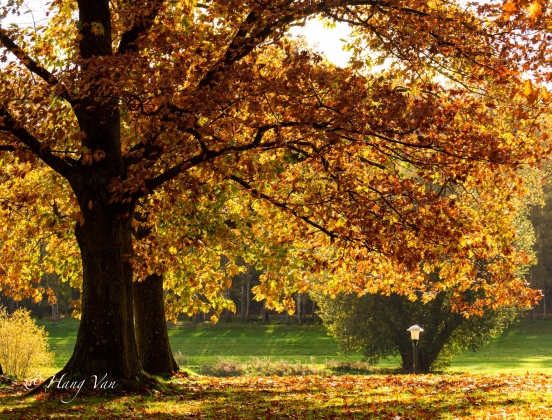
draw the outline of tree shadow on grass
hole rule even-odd
[[[380,385],[370,388],[368,379],[366,388],[343,381],[334,387],[334,378],[320,378],[322,384],[317,384],[318,377],[305,382],[303,377],[294,385],[294,379],[250,379],[236,382],[212,379],[193,381],[167,387],[164,392],[149,391],[144,394],[83,397],[79,396],[66,405],[59,400],[60,395],[38,395],[34,398],[19,395],[0,397],[0,419],[49,419],[53,416],[70,419],[155,418],[171,419],[194,418],[230,419],[287,418],[312,419],[370,418],[379,419],[437,419],[445,417],[458,418],[471,416],[475,418],[486,417],[486,414],[506,415],[510,412],[520,415],[524,409],[530,409],[527,400],[491,389],[487,392],[476,389],[434,387],[426,389],[406,386],[396,389],[382,381]],[[529,415],[525,418],[535,418]]]

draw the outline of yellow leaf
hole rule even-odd
[[[551,96],[550,92],[545,88],[543,86],[542,91],[542,96],[543,100],[547,101],[550,100]]]
[[[527,80],[524,85],[523,95],[527,97],[531,95],[533,91],[532,84],[531,80]]]
[[[542,6],[538,0],[532,3],[527,10],[527,12],[530,18],[534,18],[542,14]]]

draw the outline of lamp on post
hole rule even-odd
[[[418,373],[418,355],[417,348],[419,337],[420,332],[424,331],[422,328],[417,325],[415,325],[410,327],[407,331],[410,331],[413,345],[413,373],[416,374]]]

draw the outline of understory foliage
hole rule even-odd
[[[257,357],[252,357],[247,360],[241,361],[235,358],[221,358],[214,364],[203,364],[200,369],[200,373],[205,375],[222,377],[248,375],[249,376],[265,376],[316,375],[326,373],[326,371],[317,367],[315,363],[305,363],[282,360],[272,360],[266,357],[261,358]]]
[[[499,334],[512,323],[520,310],[509,307],[501,307],[495,310],[487,309],[481,316],[477,315],[467,317],[453,311],[449,293],[442,292],[426,304],[420,300],[412,301],[405,297],[395,294],[388,295],[368,294],[359,297],[354,294],[340,294],[334,299],[320,295],[318,302],[321,308],[320,314],[330,334],[336,338],[342,351],[346,353],[353,352],[361,352],[369,363],[375,364],[384,357],[400,355],[403,370],[408,371],[412,370],[412,342],[407,329],[416,323],[425,330],[420,334],[418,359],[419,371],[424,372],[440,370],[449,365],[453,355],[467,349],[476,350],[488,342],[492,336]]]
[[[47,339],[47,334],[44,330],[44,327],[38,327],[30,316],[30,311],[21,308],[9,315],[5,307],[0,307],[0,364],[5,374],[14,376],[18,378],[25,378],[38,374],[39,370],[50,365],[53,360],[53,354],[49,352],[49,347]]]

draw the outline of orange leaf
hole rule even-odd
[[[510,13],[514,13],[518,11],[519,10],[517,4],[513,1],[509,1],[502,6],[502,10],[505,12]]]

